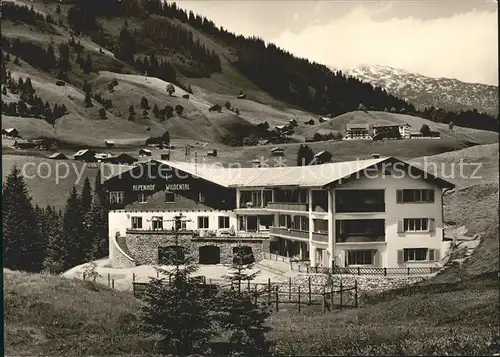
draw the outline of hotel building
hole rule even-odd
[[[432,267],[439,266],[443,236],[443,193],[455,185],[394,157],[376,158],[364,160],[295,167],[225,168],[203,164],[155,160],[148,161],[104,182],[109,198],[109,218],[110,264],[117,267],[162,263],[162,254],[172,242],[174,216],[181,214],[185,217],[179,232],[181,236],[190,240],[198,251],[200,263],[212,264],[229,262],[235,249],[248,249],[258,261],[267,252],[308,261],[311,266],[334,267],[374,267],[387,268]]]

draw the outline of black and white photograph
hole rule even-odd
[[[12,357],[301,356],[500,356],[499,135],[498,1],[486,0],[1,0],[1,90],[3,298],[3,355]]]

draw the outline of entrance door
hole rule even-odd
[[[211,245],[207,245],[209,246],[203,246],[199,248],[199,264],[219,264],[220,262],[220,248],[217,246]]]

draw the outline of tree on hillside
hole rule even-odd
[[[45,252],[45,258],[43,264],[44,270],[54,274],[58,274],[64,271],[64,258],[66,255],[66,251],[67,247],[64,241],[62,231],[62,213],[49,205],[43,212],[45,226],[44,230],[47,236],[47,244]]]
[[[300,146],[297,153],[297,166],[306,166],[310,164],[313,161],[314,157],[314,153],[311,148],[307,145],[300,145]]]
[[[101,259],[109,254],[108,247],[108,238],[107,211],[104,204],[104,195],[99,191],[100,189],[96,187],[92,201],[92,205],[85,221],[88,223],[88,236],[91,243],[91,247],[88,259],[91,260]]]
[[[228,110],[231,109],[232,106],[231,105],[230,101],[226,101],[225,104],[225,106]]]
[[[211,302],[205,297],[202,287],[190,277],[198,268],[195,262],[193,250],[188,240],[181,239],[175,231],[175,244],[170,247],[170,252],[164,257],[173,268],[169,270],[158,268],[162,278],[152,278],[146,290],[140,315],[144,332],[159,337],[157,350],[165,354],[186,355],[197,353],[203,353],[207,343],[213,336],[215,330],[210,310]],[[177,216],[174,225],[179,230],[182,216]],[[170,283],[162,276],[170,275]]]
[[[183,106],[178,104],[178,105],[175,106],[175,110],[176,112],[179,116],[183,114],[184,107]]]
[[[106,110],[104,108],[100,108],[98,112],[99,114],[100,119],[105,119],[107,118],[106,114]]]
[[[91,96],[90,92],[87,92],[85,95],[85,97],[84,102],[86,107],[93,107],[93,105]]]
[[[81,193],[80,198],[81,196],[81,204],[82,212],[85,216],[90,210],[92,203],[92,189],[89,178],[87,176],[84,181],[84,184]]]
[[[431,132],[431,131],[428,125],[427,124],[423,124],[420,129],[421,134],[426,137],[430,136]]]
[[[164,107],[166,118],[169,119],[173,117],[174,108],[172,106],[168,106],[168,105]]]
[[[162,142],[168,145],[170,144],[170,135],[168,131],[166,131],[162,136]]]
[[[135,116],[136,113],[135,112],[134,106],[132,105],[130,105],[129,108],[129,114],[133,116]]]
[[[217,321],[222,328],[229,332],[229,342],[231,355],[242,355],[246,356],[267,355],[269,352],[269,343],[266,338],[266,333],[271,329],[266,325],[266,321],[270,314],[266,307],[262,304],[254,301],[253,292],[246,290],[244,283],[242,289],[242,282],[247,282],[255,279],[259,271],[252,272],[254,265],[254,260],[253,255],[238,245],[236,252],[233,255],[233,259],[229,274],[223,277],[230,281],[232,285],[231,290],[224,290],[220,293],[218,305],[219,309],[216,316]]]
[[[62,232],[65,249],[62,261],[63,269],[66,270],[84,262],[89,253],[90,242],[87,242],[86,232],[84,220],[84,216],[80,197],[79,196],[74,185],[73,189],[67,201],[63,218],[63,227]]]
[[[4,267],[11,269],[37,272],[41,270],[44,254],[44,248],[39,239],[38,234],[37,217],[24,179],[20,169],[14,166],[4,182],[2,196],[3,196],[2,207],[3,229]]]
[[[149,104],[147,98],[143,96],[141,99],[140,104],[141,108],[145,110],[146,110],[150,109]]]
[[[153,113],[155,117],[155,118],[159,118],[160,114],[160,111],[156,103],[155,102],[153,109]]]
[[[166,90],[169,95],[172,96],[175,91],[175,86],[171,83],[170,83],[166,86]]]
[[[454,122],[452,121],[450,121],[448,125],[450,131],[453,131],[454,126]]]

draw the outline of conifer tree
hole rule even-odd
[[[159,336],[158,349],[165,353],[172,353],[176,355],[187,355],[195,352],[202,353],[205,346],[213,335],[213,320],[210,314],[210,301],[205,297],[202,287],[190,277],[197,269],[188,241],[181,240],[175,231],[175,246],[166,258],[173,264],[173,269],[157,268],[162,275],[170,275],[170,284],[164,277],[158,278],[152,278],[146,291],[141,311],[141,319],[145,333]],[[180,228],[181,216],[177,216],[175,223],[176,229]]]
[[[90,210],[92,203],[92,189],[89,178],[87,176],[84,181],[84,183],[81,194],[81,202],[83,214],[87,214]]]
[[[2,195],[3,197],[2,206],[3,228],[4,266],[10,269],[30,271],[35,272],[40,270],[43,259],[43,248],[40,244],[38,237],[38,230],[35,211],[31,201],[25,181],[19,168],[14,166],[4,182]]]
[[[63,259],[63,268],[66,270],[79,264],[83,263],[88,255],[90,244],[86,241],[84,216],[80,196],[79,198],[75,185],[67,201],[63,218],[63,230],[62,230],[65,248]]]
[[[88,214],[87,222],[89,227],[88,232],[89,241],[91,241],[91,248],[89,256],[89,260],[94,260],[102,258],[109,254],[108,247],[108,236],[107,213],[102,197],[97,188],[94,191],[91,208]]]
[[[269,349],[269,343],[266,338],[266,333],[271,329],[266,325],[266,321],[270,314],[266,307],[260,303],[254,301],[255,298],[252,292],[241,288],[241,281],[251,281],[258,275],[258,271],[251,272],[254,266],[253,255],[238,245],[238,248],[233,255],[233,260],[230,268],[229,275],[223,276],[233,284],[231,290],[224,290],[220,293],[218,303],[219,309],[217,315],[217,319],[220,327],[229,332],[229,342],[232,355],[242,355],[246,356],[255,355],[264,355],[268,353]]]
[[[156,103],[155,104],[153,108],[153,113],[156,118],[159,118],[160,112],[158,107]]]
[[[310,165],[314,158],[314,153],[311,148],[307,145],[300,145],[300,146],[297,153],[297,166],[305,166]]]
[[[64,242],[62,231],[62,213],[49,205],[45,210],[45,224],[47,225],[45,229],[47,236],[47,243],[43,265],[45,270],[54,274],[58,274],[64,271],[64,258],[66,255],[66,245]]]

